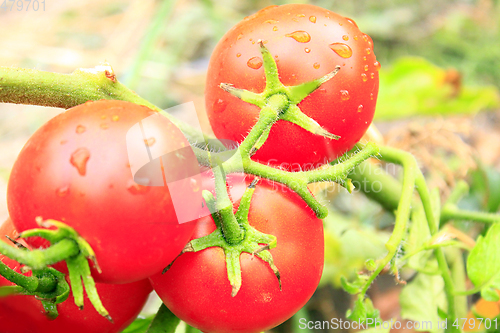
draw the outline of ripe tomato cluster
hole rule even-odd
[[[52,332],[80,329],[85,332],[118,332],[136,316],[152,286],[170,310],[187,323],[206,332],[260,332],[280,324],[304,306],[318,285],[323,267],[323,224],[297,194],[284,186],[263,180],[258,183],[250,205],[248,219],[251,226],[261,232],[276,236],[278,246],[269,250],[281,275],[281,289],[271,268],[263,261],[250,254],[241,254],[242,288],[233,298],[227,276],[224,250],[216,247],[193,253],[182,254],[165,274],[161,273],[181,252],[189,240],[206,236],[217,227],[210,215],[187,222],[179,218],[182,207],[173,195],[198,207],[204,207],[201,193],[204,188],[215,193],[211,176],[201,176],[195,156],[182,132],[166,118],[152,123],[145,120],[155,113],[146,107],[119,101],[96,101],[74,107],[55,117],[39,129],[27,142],[13,167],[8,186],[8,208],[14,227],[20,232],[37,227],[36,218],[59,220],[75,229],[93,248],[103,273],[91,270],[101,297],[115,323],[107,323],[89,306],[80,312],[70,300],[59,305],[60,317],[50,322],[41,313],[41,307],[33,297],[13,296],[0,300],[0,332],[42,331],[41,326]],[[290,169],[295,165],[302,169],[335,159],[351,148],[362,136],[372,120],[378,91],[378,68],[371,39],[360,31],[352,20],[312,5],[286,5],[266,8],[240,22],[225,35],[217,46],[209,66],[206,93],[207,112],[217,138],[241,142],[258,118],[260,108],[244,102],[218,87],[224,82],[259,94],[264,89],[265,79],[258,41],[268,48],[276,63],[280,80],[284,85],[298,85],[321,77],[340,66],[338,77],[326,83],[297,105],[301,110],[328,131],[341,137],[338,141],[317,136],[289,122],[279,121],[272,127],[268,139],[253,157],[257,161]],[[152,170],[134,166],[131,157],[141,149],[149,158],[145,162]],[[126,134],[135,126],[142,131],[142,138],[131,145]],[[48,247],[48,243],[40,238],[30,238],[26,240],[32,248]],[[250,184],[248,179],[231,184],[233,178],[228,177],[228,186],[233,192],[241,190],[241,184]],[[19,270],[19,265],[5,257],[0,257],[10,268]],[[25,329],[19,326],[20,318],[30,318]],[[150,179],[151,171],[162,180],[160,184]],[[233,193],[233,206],[237,209],[239,195]],[[173,181],[184,185],[173,188],[166,185]],[[0,276],[0,286],[10,284]],[[57,264],[56,268],[64,272],[64,265]],[[13,228],[9,223],[4,228]]]

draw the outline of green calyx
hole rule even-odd
[[[212,247],[219,247],[223,249],[226,259],[226,265],[228,278],[232,288],[231,293],[232,297],[236,296],[241,287],[242,283],[240,260],[240,255],[244,252],[249,253],[259,258],[268,264],[277,278],[278,282],[278,286],[281,291],[281,282],[279,270],[274,263],[272,256],[269,250],[277,246],[277,241],[275,236],[262,233],[249,225],[248,216],[250,204],[257,180],[254,180],[246,190],[241,200],[237,211],[234,216],[244,237],[238,243],[229,243],[223,227],[225,223],[220,213],[217,209],[217,205],[214,196],[208,191],[203,191],[203,196],[210,211],[213,219],[217,227],[215,231],[208,235],[194,240],[187,244],[182,253],[189,252],[197,252]],[[171,265],[164,270],[164,274],[170,267]]]
[[[336,66],[335,70],[320,78],[295,86],[286,86],[281,83],[276,63],[269,51],[260,40],[259,44],[263,60],[263,65],[266,81],[266,85],[264,91],[258,94],[247,90],[237,88],[228,83],[221,83],[219,87],[246,102],[253,104],[261,108],[261,113],[259,119],[263,118],[269,107],[272,106],[277,112],[275,119],[269,123],[264,133],[264,140],[259,140],[251,151],[253,155],[262,145],[269,134],[270,126],[279,119],[291,122],[301,127],[314,134],[328,138],[338,140],[340,136],[330,133],[319,125],[316,121],[304,114],[297,105],[305,98],[317,89],[324,83],[333,78],[340,71],[340,66]],[[277,97],[281,99],[279,107],[275,105]]]
[[[33,295],[42,301],[49,317],[53,318],[57,317],[57,311],[56,304],[66,301],[70,289],[64,275],[55,269],[46,266],[65,260],[68,268],[71,287],[75,303],[82,310],[84,303],[84,288],[91,303],[100,314],[112,322],[112,318],[102,304],[96,289],[94,280],[91,275],[88,259],[93,261],[96,268],[100,273],[94,252],[88,243],[72,228],[59,221],[37,219],[37,223],[44,228],[31,229],[21,233],[18,238],[40,237],[49,241],[52,245],[46,249],[29,251],[16,242],[17,248],[0,241],[0,253],[20,263],[25,265],[24,270],[32,270],[33,276],[27,277],[12,270],[0,262],[0,274],[18,286],[0,289],[0,294],[22,294]],[[57,227],[56,231],[47,229],[53,226]]]

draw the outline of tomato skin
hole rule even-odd
[[[241,254],[242,286],[236,297],[231,297],[231,287],[228,280],[224,255],[222,248],[211,248],[195,253],[186,253],[180,256],[166,273],[154,275],[150,279],[154,289],[172,312],[187,323],[207,333],[240,332],[261,332],[277,325],[289,318],[307,302],[314,292],[322,274],[324,255],[323,224],[296,194],[278,184],[271,184],[262,180],[257,186],[251,203],[249,217],[250,224],[260,231],[277,236],[277,247],[270,251],[281,274],[282,291],[280,291],[277,279],[268,265],[261,260],[246,253]],[[197,238],[208,234],[216,228],[210,216],[200,220],[193,238]]]
[[[99,101],[86,103],[68,110],[52,119],[40,128],[28,141],[15,162],[8,184],[8,209],[15,226],[20,231],[38,227],[35,221],[36,217],[59,220],[72,227],[89,242],[96,254],[102,273],[93,272],[96,281],[108,283],[127,283],[144,279],[161,270],[177,256],[190,238],[195,226],[193,222],[178,224],[168,186],[138,186],[133,179],[127,149],[126,135],[133,125],[156,113],[148,108],[123,101]],[[156,133],[151,150],[164,148],[168,151],[190,146],[178,128],[164,117],[150,131]],[[183,159],[165,166],[165,170],[178,179],[185,179],[185,172],[200,171],[194,154],[190,149],[181,151]],[[179,193],[201,205],[201,192],[184,185]],[[39,239],[29,239],[29,244],[35,247],[47,245]]]
[[[152,289],[148,279],[128,284],[116,285],[97,283],[96,287],[103,303],[112,316],[114,323],[99,315],[85,295],[84,310],[79,310],[74,303],[72,293],[66,301],[58,305],[59,316],[54,320],[47,319],[40,301],[31,296],[11,296],[4,298],[0,298],[0,333],[56,333],[60,332],[85,333],[113,333],[122,331],[136,318],[144,305]],[[4,234],[14,238],[18,235],[9,219],[0,228],[0,235],[3,242]],[[0,254],[0,261],[19,272],[20,264]],[[0,275],[0,287],[14,285]]]
[[[361,32],[351,20],[316,6],[304,4],[292,4],[266,8],[246,18],[231,29],[216,46],[209,64],[206,89],[206,110],[216,137],[241,142],[255,123],[260,110],[257,106],[242,101],[219,88],[220,83],[230,83],[236,87],[259,93],[264,90],[265,82],[263,66],[256,69],[248,65],[249,59],[262,59],[257,41],[262,40],[276,60],[280,79],[284,85],[295,85],[319,78],[334,70],[337,65],[341,66],[339,73],[305,99],[298,105],[304,113],[315,120],[330,132],[342,137],[337,141],[323,138],[308,132],[293,123],[280,121],[272,127],[270,136],[264,145],[254,156],[255,160],[280,166],[290,170],[310,169],[336,158],[351,148],[363,135],[371,123],[375,109],[379,83],[378,69],[380,65],[376,61],[371,38]],[[344,58],[333,51],[330,46],[333,42],[348,45],[352,51],[352,56]],[[297,32],[307,32],[310,37],[310,42],[298,42],[295,38],[285,36]]]

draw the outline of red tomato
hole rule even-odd
[[[272,328],[289,318],[307,302],[314,292],[322,275],[324,253],[323,224],[305,204],[298,195],[278,184],[272,184],[262,181],[257,186],[250,206],[249,223],[259,231],[277,236],[277,247],[270,251],[281,274],[282,291],[279,290],[278,282],[270,267],[260,259],[244,252],[240,257],[242,273],[242,286],[236,297],[231,297],[231,287],[228,280],[224,254],[222,248],[211,248],[195,253],[186,253],[180,256],[167,273],[154,275],[150,279],[155,290],[166,305],[174,314],[191,325],[205,332],[259,332]],[[210,216],[200,220],[193,238],[197,238],[207,235],[216,228]]]
[[[52,119],[39,129],[28,141],[15,162],[8,184],[8,209],[15,226],[20,231],[38,227],[35,221],[36,217],[59,220],[72,227],[89,242],[95,252],[103,274],[92,273],[97,281],[109,283],[126,283],[144,279],[160,271],[177,256],[190,238],[195,226],[194,222],[179,223],[178,214],[190,211],[172,203],[174,194],[182,202],[197,202],[196,207],[201,206],[201,192],[196,185],[199,171],[196,158],[183,134],[168,119],[145,107],[122,101],[99,101],[86,103],[68,110]],[[162,152],[173,152],[162,157],[163,166],[158,158],[147,166],[152,166],[151,171],[135,160],[133,155],[145,154],[147,162],[147,151],[153,157]],[[125,139],[132,127],[140,132],[138,122],[141,122],[145,138],[131,144]],[[150,186],[151,179],[160,175],[161,185],[164,185],[161,170],[167,181],[177,180],[174,192],[170,186]],[[45,244],[36,239],[29,242],[34,246]],[[134,168],[139,170],[134,181],[131,173]],[[153,115],[158,115],[154,122],[144,120]],[[132,154],[129,161],[128,151]]]
[[[84,310],[79,310],[75,304],[72,295],[64,302],[58,305],[59,316],[54,320],[47,319],[40,301],[36,300],[33,296],[11,296],[4,298],[0,298],[0,333],[56,333],[60,332],[85,333],[107,333],[120,332],[136,318],[144,305],[152,289],[147,279],[137,282],[121,285],[114,285],[97,283],[96,287],[103,303],[113,319],[114,323],[99,315],[86,297]],[[4,240],[4,234],[15,238],[17,234],[11,222],[7,221],[0,228],[0,239]],[[19,272],[20,264],[0,254],[0,261]],[[14,285],[0,276],[0,286]]]
[[[260,110],[257,106],[244,102],[219,88],[220,83],[226,83],[258,93],[264,90],[265,80],[258,40],[262,40],[276,60],[281,82],[286,85],[296,85],[319,78],[334,70],[337,65],[341,66],[339,73],[297,105],[304,113],[315,120],[331,133],[341,136],[338,141],[317,136],[289,122],[280,121],[272,127],[268,140],[253,158],[262,162],[281,166],[290,170],[307,169],[318,166],[339,156],[351,148],[363,135],[371,123],[375,109],[379,83],[378,71],[380,66],[375,57],[371,38],[362,32],[352,20],[316,6],[304,4],[291,4],[266,8],[238,23],[224,36],[214,50],[208,69],[206,92],[206,107],[211,125],[217,137],[241,142],[255,123]]]

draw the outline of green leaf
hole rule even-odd
[[[470,279],[476,287],[489,289],[493,286],[500,286],[500,224],[493,224],[487,233],[485,237],[479,236],[474,247],[471,251],[467,260],[467,272]]]
[[[459,92],[455,91],[453,85],[446,82],[446,70],[436,66],[423,58],[411,57],[403,57],[393,63],[390,69],[380,71],[380,86],[384,88],[379,93],[375,115],[376,120],[404,118],[415,115],[430,115],[466,113],[472,114],[482,110],[498,108],[500,104],[499,92],[495,86],[461,86]]]
[[[359,274],[358,274],[355,281],[349,282],[346,278],[342,276],[341,279],[341,284],[343,289],[347,292],[353,295],[360,293],[362,289],[366,283],[369,277],[365,275]]]
[[[146,318],[138,318],[127,327],[122,333],[146,333],[148,328],[153,320],[153,316]]]
[[[495,289],[487,288],[483,288],[481,291],[481,297],[490,302],[498,302],[500,299],[499,295],[498,294]]]
[[[446,308],[446,301],[444,293],[444,283],[442,277],[438,275],[434,275],[418,274],[416,278],[404,287],[400,295],[401,314],[402,318],[418,322],[422,325],[420,331],[439,332],[443,331],[437,327],[440,320],[438,313],[439,308]]]
[[[379,311],[374,308],[372,301],[368,298],[363,299],[361,295],[356,301],[352,310],[348,310],[346,314],[346,318],[352,321],[356,321],[358,322],[365,323],[368,319],[372,319],[368,322],[374,323],[378,322],[382,322]]]
[[[175,316],[163,303],[159,309],[151,324],[151,325],[147,331],[147,333],[174,333],[177,327],[181,320]]]

